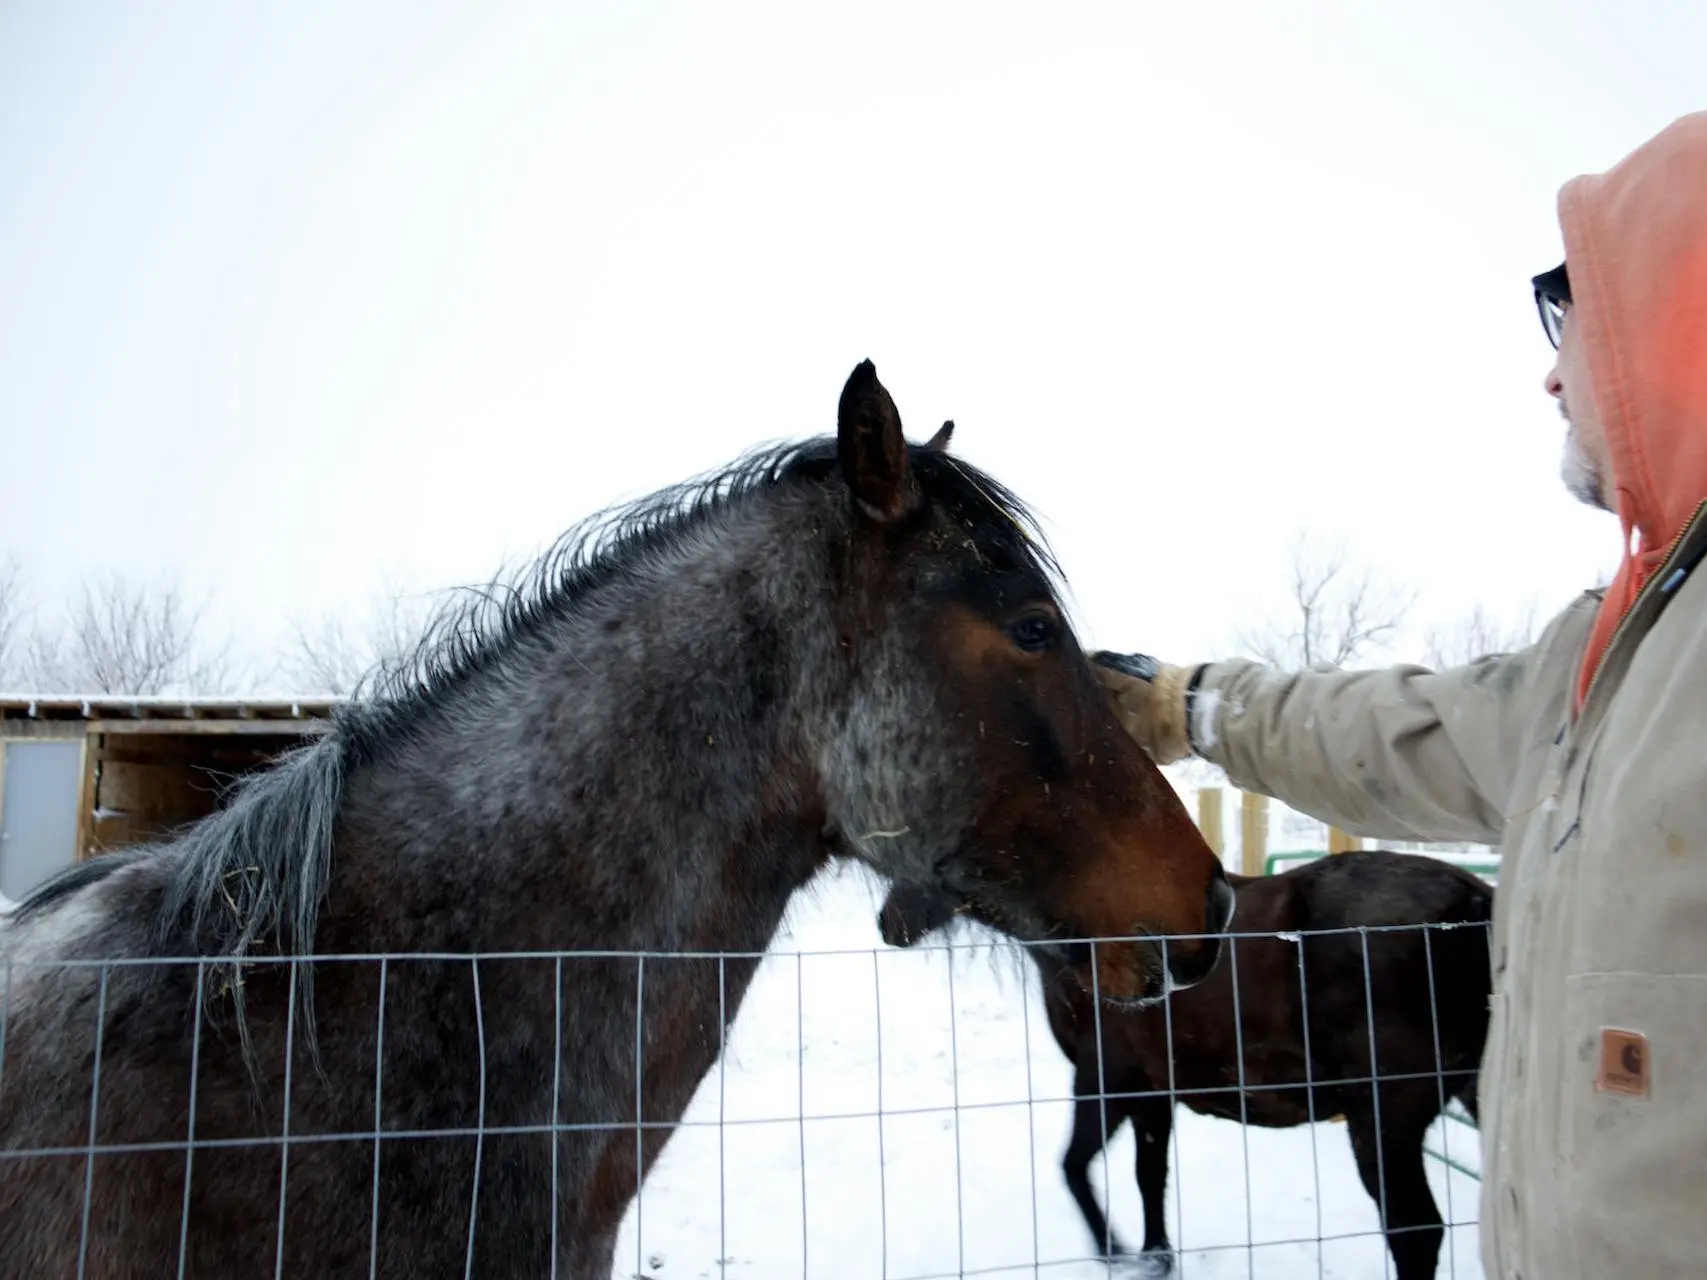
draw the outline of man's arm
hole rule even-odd
[[[1499,843],[1511,784],[1509,763],[1521,753],[1518,742],[1511,741],[1513,686],[1521,685],[1529,652],[1483,660],[1474,666],[1438,673],[1410,666],[1362,672],[1335,671],[1284,673],[1241,661],[1207,666],[1195,695],[1194,746],[1200,755],[1223,768],[1235,786],[1268,795],[1355,835],[1397,840]]]
[[[1118,655],[1098,655],[1118,704],[1134,735],[1147,747],[1143,730],[1183,728],[1156,758],[1178,755],[1183,746],[1223,768],[1235,786],[1268,795],[1356,835],[1400,840],[1499,842],[1518,764],[1535,745],[1526,740],[1537,733],[1553,733],[1546,710],[1568,690],[1573,648],[1579,648],[1595,603],[1585,596],[1556,620],[1534,647],[1437,673],[1414,665],[1367,671],[1282,672],[1243,660],[1215,663],[1196,669],[1159,666],[1142,693],[1156,701],[1135,718],[1139,676]],[[1172,715],[1166,709],[1175,698],[1182,703]]]

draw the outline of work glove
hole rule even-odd
[[[1168,765],[1193,753],[1188,731],[1188,695],[1199,667],[1171,666],[1148,655],[1100,651],[1093,655],[1092,669],[1100,683],[1109,690],[1122,726],[1158,764]]]

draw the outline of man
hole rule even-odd
[[[1568,182],[1557,202],[1567,261],[1533,283],[1557,362],[1545,383],[1569,423],[1563,476],[1574,495],[1619,516],[1626,556],[1611,588],[1579,597],[1529,649],[1437,673],[1411,665],[1376,671],[1283,673],[1240,660],[1186,667],[1100,654],[1099,662],[1129,731],[1163,764],[1194,752],[1225,769],[1232,781],[1366,837],[1499,844],[1503,853],[1494,929],[1492,1018],[1480,1081],[1483,1181],[1480,1226],[1486,1276],[1538,1280],[1707,1277],[1707,571],[1695,572],[1707,556],[1707,112],[1679,120],[1607,173]]]

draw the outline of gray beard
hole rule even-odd
[[[1567,432],[1561,465],[1561,476],[1567,490],[1582,503],[1607,512],[1612,509],[1606,499],[1604,478],[1598,466],[1583,448],[1576,432],[1573,428]]]

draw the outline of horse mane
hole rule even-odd
[[[798,470],[817,442],[768,446],[751,451],[726,467],[596,512],[571,526],[540,555],[516,569],[498,572],[487,583],[444,591],[411,651],[373,667],[358,684],[352,700],[360,709],[341,726],[365,759],[444,701],[454,688],[491,669],[547,631],[573,607],[601,588],[638,577],[682,546],[709,521],[757,491],[773,488]]]
[[[760,447],[720,469],[596,513],[575,524],[536,559],[485,584],[449,591],[432,613],[411,653],[370,670],[357,688],[361,710],[340,727],[362,749],[377,749],[457,686],[492,667],[550,627],[578,602],[607,584],[637,577],[642,569],[666,559],[712,519],[756,493],[792,484],[822,484],[839,472],[834,438],[821,437],[803,442]],[[1055,582],[1062,576],[1033,514],[1011,491],[972,465],[916,444],[910,450],[912,464],[926,493],[985,545],[1003,548],[1010,560],[1031,564]]]
[[[332,873],[336,825],[346,776],[412,732],[457,689],[537,639],[587,596],[610,584],[633,580],[688,542],[706,523],[757,493],[789,487],[823,486],[839,477],[835,439],[823,436],[803,443],[763,447],[720,470],[595,514],[573,526],[543,554],[516,572],[450,596],[438,607],[410,655],[370,671],[319,740],[238,781],[221,808],[179,836],[155,932],[157,954],[182,954],[186,941],[197,955],[218,959],[224,987],[234,995],[240,1035],[249,1048],[243,1017],[243,960],[264,945],[280,956],[311,955]],[[971,465],[939,451],[912,445],[911,460],[922,489],[985,550],[1060,581],[1059,569],[1031,513],[1009,490]],[[311,965],[296,974],[305,1043],[314,1048]],[[32,894],[33,904],[55,894],[52,880]]]
[[[154,945],[159,954],[174,955],[186,939],[195,953],[219,958],[216,972],[234,998],[237,1025],[246,1056],[252,1052],[245,1018],[243,960],[268,941],[283,955],[310,952],[331,875],[335,823],[341,802],[348,748],[335,726],[316,743],[293,751],[274,765],[241,778],[222,808],[188,829],[178,842],[156,926]],[[311,966],[302,966],[297,974],[298,1008],[307,1045],[315,1046]],[[209,998],[221,992],[210,985]]]

